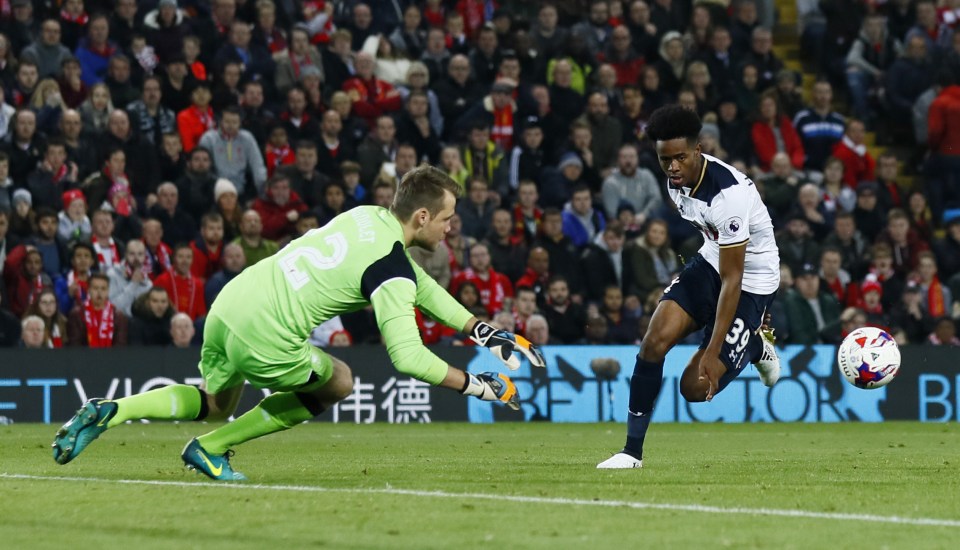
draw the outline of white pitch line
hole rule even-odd
[[[960,527],[960,520],[840,513],[834,513],[800,510],[709,506],[705,505],[603,500],[593,500],[476,493],[453,493],[442,491],[426,491],[389,488],[330,488],[314,486],[168,481],[52,476],[0,473],[0,479],[97,483],[127,485],[136,485],[266,491],[277,491],[319,493],[371,494],[453,499],[471,499],[536,504],[612,507],[624,507],[633,509],[679,511],[713,514],[739,514],[744,515],[868,522],[876,523],[944,527]]]

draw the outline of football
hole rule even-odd
[[[846,380],[858,388],[873,389],[887,385],[897,376],[901,362],[900,351],[893,337],[883,330],[873,327],[862,327],[851,332],[844,340],[838,350],[838,362],[839,370]]]

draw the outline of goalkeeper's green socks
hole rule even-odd
[[[241,443],[276,432],[285,430],[310,419],[323,410],[314,406],[314,411],[309,410],[303,400],[311,398],[307,395],[290,392],[278,392],[266,397],[255,407],[230,423],[226,424],[207,434],[196,438],[205,451],[214,455],[221,455],[234,446]]]
[[[172,385],[127,397],[114,400],[118,407],[116,415],[110,419],[107,425],[111,428],[127,421],[144,419],[155,420],[196,420],[201,411],[205,408],[204,393],[195,386],[187,385]]]

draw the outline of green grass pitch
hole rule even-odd
[[[600,471],[594,465],[622,445],[624,425],[497,424],[361,425],[310,424],[239,446],[232,464],[251,478],[247,484],[223,486],[182,468],[179,453],[186,440],[210,428],[188,424],[131,424],[110,430],[69,466],[55,465],[49,447],[56,425],[0,426],[0,546],[6,548],[88,548],[98,546],[130,548],[445,548],[860,548],[955,548],[960,534],[960,430],[956,424],[885,423],[873,424],[654,425],[648,437],[644,470]]]

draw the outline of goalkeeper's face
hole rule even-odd
[[[433,217],[427,212],[416,233],[413,244],[421,248],[431,251],[435,251],[450,229],[450,221],[455,214],[456,197],[448,191],[444,195],[442,208]]]

